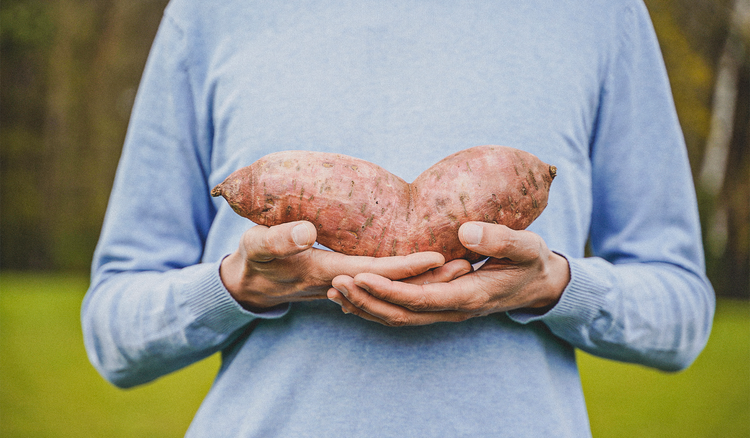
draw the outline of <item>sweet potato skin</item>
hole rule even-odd
[[[212,196],[223,195],[238,214],[260,224],[270,226],[292,221],[305,220],[312,222],[318,229],[318,242],[338,252],[360,255],[386,255],[385,251],[368,245],[386,233],[395,234],[396,230],[391,229],[391,216],[387,213],[404,208],[397,203],[408,197],[409,186],[405,181],[370,162],[339,154],[301,151],[285,151],[266,155],[251,165],[233,173],[222,183],[212,190]],[[369,244],[360,246],[361,241]]]
[[[462,257],[473,262],[484,258],[464,248],[458,239],[457,230],[466,221],[481,221],[504,224],[514,229],[525,229],[546,207],[550,185],[557,169],[546,164],[530,153],[503,146],[478,146],[452,154],[429,168],[410,184],[375,164],[359,159],[339,154],[303,151],[287,151],[270,154],[235,172],[211,191],[212,196],[223,196],[238,214],[260,224],[269,226],[297,220],[307,220],[316,225],[318,232],[318,242],[335,251],[353,255],[379,256],[402,255],[422,251],[436,251],[442,253],[447,261]]]

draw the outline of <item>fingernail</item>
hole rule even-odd
[[[335,303],[340,306],[343,306],[342,302],[339,299],[335,298],[329,298],[329,300]]]
[[[299,224],[293,228],[292,233],[292,237],[295,244],[301,247],[309,245],[310,235],[308,228],[304,224]]]
[[[483,232],[483,227],[472,223],[467,223],[462,226],[462,233],[464,242],[469,245],[477,245],[481,243]]]

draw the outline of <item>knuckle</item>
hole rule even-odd
[[[421,273],[410,262],[408,256],[399,256],[399,258],[374,258],[369,261],[369,271],[371,272],[383,274],[389,278],[394,279],[402,279],[414,277]]]
[[[462,310],[471,314],[481,313],[484,309],[487,301],[482,294],[477,294],[469,300],[462,305]]]
[[[277,243],[275,238],[274,233],[267,233],[262,240],[261,247],[264,252],[272,256],[277,257],[283,255],[283,248]]]
[[[503,233],[495,240],[495,251],[501,254],[505,253],[511,249],[515,246],[515,240],[512,238],[510,233]]]
[[[406,307],[414,311],[421,312],[431,310],[434,306],[433,300],[425,294],[422,294]]]
[[[312,283],[321,284],[332,285],[334,278],[338,276],[338,273],[324,266],[321,266],[312,264],[307,268],[306,274]]]
[[[308,263],[310,267],[309,275],[315,277],[317,281],[328,283],[332,283],[335,278],[340,275],[343,275],[345,270],[341,269],[341,263],[337,263],[336,260],[331,260],[330,257],[333,254],[328,251],[309,251],[305,253],[305,259]]]
[[[416,266],[410,265],[406,265],[405,267],[404,278],[407,278],[414,277],[421,274],[423,272],[415,267]]]
[[[349,293],[346,297],[349,302],[355,307],[358,309],[362,309],[366,307],[368,305],[367,304],[366,300],[361,297],[360,294]]]
[[[384,320],[388,326],[393,327],[402,327],[410,325],[410,320],[406,315],[402,314],[394,314],[384,319]]]

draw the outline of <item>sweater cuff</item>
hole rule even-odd
[[[571,278],[558,303],[546,313],[540,315],[532,313],[525,309],[519,309],[508,312],[509,317],[518,323],[525,324],[536,321],[542,321],[557,335],[566,339],[574,339],[579,337],[585,332],[600,312],[603,306],[605,295],[611,283],[609,279],[611,275],[604,266],[600,266],[604,261],[600,259],[589,258],[583,259],[570,258],[563,255],[569,262]]]
[[[219,333],[231,332],[240,328],[257,318],[268,319],[280,318],[289,311],[290,305],[277,306],[262,312],[251,312],[243,308],[231,295],[222,282],[219,273],[220,262],[202,264],[205,273],[199,279],[186,287],[186,302],[197,323],[201,324]]]

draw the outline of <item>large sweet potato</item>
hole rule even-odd
[[[308,220],[318,228],[318,242],[335,251],[353,255],[383,256],[400,255],[421,251],[438,251],[448,260],[464,258],[474,262],[483,257],[462,247],[457,235],[458,226],[468,221],[481,221],[503,224],[514,229],[525,229],[546,207],[550,185],[556,173],[556,168],[546,164],[530,153],[503,146],[480,146],[461,151],[447,157],[426,170],[411,184],[372,163],[340,154],[299,151],[288,151],[269,154],[249,166],[236,171],[211,191],[212,196],[223,196],[238,214],[260,224],[269,226],[297,220]]]

